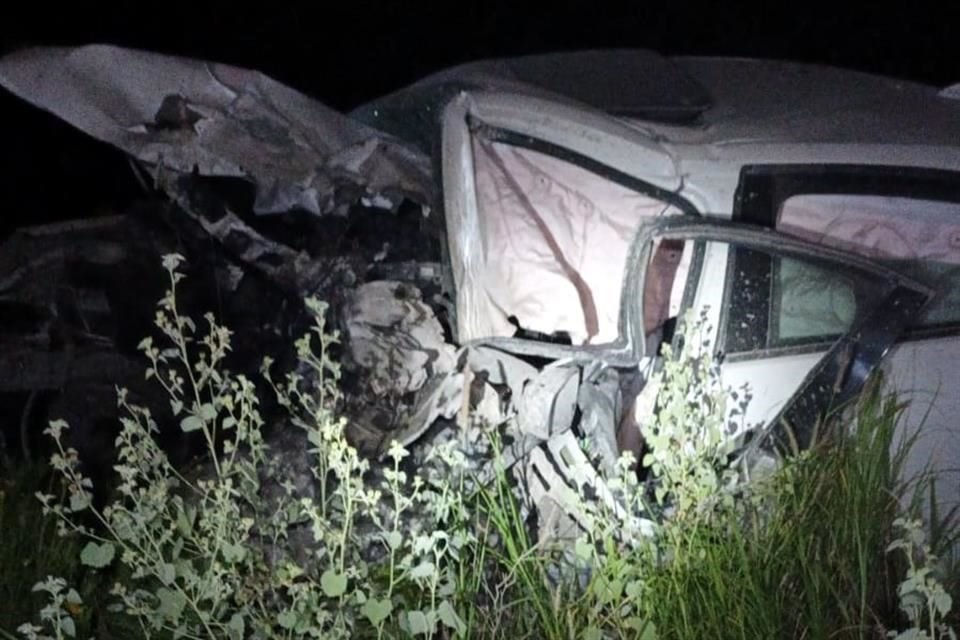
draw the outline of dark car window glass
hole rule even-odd
[[[814,259],[773,255],[769,252],[743,247],[731,247],[730,270],[726,310],[725,351],[729,354],[746,353],[796,347],[826,347],[848,330],[882,298],[884,285],[863,273],[843,268],[839,265]]]

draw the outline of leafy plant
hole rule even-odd
[[[899,518],[893,523],[901,535],[888,546],[887,552],[901,551],[909,564],[905,577],[898,587],[900,606],[912,625],[910,629],[899,633],[890,631],[889,636],[899,640],[956,640],[956,632],[945,624],[944,619],[952,610],[952,599],[936,576],[936,559],[926,542],[921,521]]]
[[[642,633],[663,638],[883,637],[886,629],[897,627],[896,594],[924,587],[929,594],[924,620],[946,614],[944,592],[923,581],[930,573],[908,568],[906,577],[885,553],[901,513],[902,467],[913,441],[895,442],[896,427],[903,408],[894,395],[884,393],[879,378],[868,385],[858,402],[821,427],[822,439],[802,454],[781,460],[778,468],[762,480],[746,478],[734,464],[729,420],[741,415],[742,405],[729,411],[729,402],[746,396],[724,388],[707,344],[702,343],[705,319],[686,317],[682,326],[682,350],[665,350],[660,378],[659,410],[648,432],[650,449],[643,461],[650,471],[651,492],[624,470],[632,469],[631,460],[621,460],[619,476],[606,481],[617,492],[625,509],[611,511],[582,493],[577,508],[593,516],[577,546],[577,556],[591,572],[581,599],[582,630],[628,638]],[[646,515],[651,528],[647,536],[637,536],[629,518]],[[917,615],[912,616],[906,637],[921,637]]]
[[[345,420],[337,415],[339,367],[328,355],[338,336],[325,328],[326,305],[316,300],[306,301],[315,323],[310,333],[295,344],[301,368],[275,383],[267,358],[262,371],[294,427],[302,430],[315,464],[316,495],[296,495],[293,483],[285,482],[283,495],[275,501],[261,498],[261,489],[269,470],[256,389],[252,381],[223,369],[232,334],[207,313],[204,334],[177,307],[180,255],[163,258],[171,286],[159,304],[155,322],[164,343],[145,338],[139,346],[150,363],[146,375],[161,385],[169,397],[170,413],[184,433],[201,433],[209,465],[194,477],[173,466],[153,436],[160,431],[152,410],[130,403],[126,390],[119,390],[118,404],[125,411],[117,444],[118,497],[101,510],[93,506],[91,481],[80,472],[76,451],[63,445],[64,421],[53,421],[47,431],[57,447],[50,463],[64,478],[70,494],[63,503],[50,494],[39,494],[45,510],[57,518],[61,532],[82,535],[87,541],[80,554],[81,563],[96,570],[121,562],[130,578],[113,589],[124,612],[139,619],[146,632],[198,638],[285,637],[431,636],[443,629],[462,634],[466,627],[454,604],[470,600],[462,584],[464,549],[477,541],[467,524],[463,492],[454,484],[431,488],[400,468],[407,451],[396,445],[389,451],[393,465],[374,480],[367,461],[347,442]],[[311,532],[306,563],[292,561],[304,550],[284,546],[291,530],[305,527]],[[388,571],[378,571],[365,554],[377,543],[385,552]],[[453,449],[438,447],[432,454],[454,468],[461,462]],[[426,513],[412,530],[408,513]],[[82,523],[87,514],[94,524]]]
[[[35,492],[66,494],[63,486],[45,465],[20,463],[6,468],[0,479],[0,600],[0,637],[14,638],[13,632],[23,621],[29,619],[46,604],[47,591],[31,589],[39,583],[45,583],[50,576],[62,578],[77,591],[84,603],[78,605],[67,603],[79,637],[97,636],[101,638],[128,637],[132,629],[125,621],[104,610],[109,601],[110,577],[89,572],[79,563],[84,541],[76,536],[59,537],[55,524],[43,515],[41,505],[34,496]]]
[[[168,394],[169,408],[138,407],[121,388],[117,398],[124,415],[116,442],[118,484],[114,498],[102,509],[93,505],[91,481],[81,473],[76,451],[64,445],[65,422],[52,422],[47,430],[57,449],[50,462],[63,480],[65,496],[39,492],[44,512],[55,517],[60,533],[85,540],[74,552],[85,567],[115,576],[115,607],[138,622],[143,637],[202,638],[503,638],[654,638],[881,637],[895,625],[899,603],[912,626],[901,638],[953,638],[943,619],[952,604],[929,570],[931,555],[899,514],[900,467],[906,447],[894,448],[893,433],[902,407],[875,384],[864,393],[851,417],[844,418],[811,450],[784,461],[765,481],[747,480],[734,464],[729,421],[743,409],[728,404],[742,400],[722,385],[709,345],[702,343],[704,319],[684,318],[681,350],[666,350],[657,380],[659,411],[648,429],[647,480],[640,481],[630,455],[624,456],[601,486],[569,488],[569,503],[580,513],[580,535],[572,545],[535,539],[510,472],[500,464],[498,432],[488,429],[494,480],[484,485],[471,475],[456,437],[432,447],[423,468],[411,469],[409,451],[393,442],[383,464],[373,466],[350,444],[348,423],[339,414],[340,368],[331,355],[339,337],[326,326],[327,305],[314,299],[305,301],[314,325],[296,344],[298,368],[277,378],[267,357],[260,372],[284,413],[276,426],[302,435],[313,479],[307,488],[284,476],[284,461],[274,460],[261,432],[265,423],[255,382],[224,368],[233,335],[208,313],[203,332],[177,309],[181,256],[164,257],[170,287],[156,309],[159,338],[141,341],[150,377]],[[50,598],[37,623],[20,627],[26,637],[72,637],[83,591],[50,577],[36,586]],[[158,423],[171,419],[204,442],[206,465],[190,471],[175,468],[157,443]],[[905,581],[887,547],[907,553]]]
[[[39,617],[44,626],[40,626],[28,623],[23,624],[16,630],[29,640],[61,640],[65,638],[72,638],[76,636],[76,625],[71,608],[74,612],[82,607],[82,600],[79,594],[75,589],[66,587],[66,582],[63,578],[49,577],[33,586],[32,591],[46,592],[51,600],[39,611]]]

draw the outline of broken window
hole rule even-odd
[[[639,226],[654,217],[679,212],[665,202],[570,162],[538,151],[476,136],[473,145],[481,256],[466,286],[475,288],[471,322],[475,324],[470,333],[476,336],[546,336],[576,345],[608,343],[617,338],[622,283],[628,248]]]
[[[921,281],[932,284],[940,294],[930,305],[914,329],[960,323],[960,203],[899,197],[868,195],[826,195],[812,194],[791,197],[784,202],[777,217],[777,228],[786,233],[821,244],[861,254],[885,264]]]

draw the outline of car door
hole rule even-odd
[[[645,367],[652,363],[649,314],[643,306],[656,298],[650,288],[669,289],[680,300],[679,309],[706,320],[699,347],[715,351],[724,384],[749,398],[744,413],[735,419],[736,430],[769,433],[769,443],[791,449],[809,446],[817,424],[824,413],[853,397],[909,324],[914,323],[933,294],[929,288],[895,271],[848,252],[815,245],[774,231],[719,220],[679,218],[657,220],[642,231],[633,250],[632,267],[637,273],[627,275],[624,296],[624,348]],[[664,282],[656,258],[658,248],[666,243],[683,243],[683,251],[694,253],[693,264],[684,283]],[[817,351],[796,351],[791,344],[816,338]],[[648,416],[636,416],[641,427]],[[754,265],[768,267],[761,273]]]
[[[557,351],[558,363],[579,362],[581,390],[604,370],[639,371],[642,383],[618,435],[619,447],[640,454],[643,440],[631,440],[626,430],[642,436],[658,407],[657,398],[663,390],[659,376],[652,375],[659,363],[658,349],[670,341],[675,347],[687,333],[671,328],[680,318],[702,319],[695,341],[682,345],[684,349],[716,351],[722,382],[748,387],[746,406],[730,402],[728,420],[730,437],[743,436],[745,462],[751,466],[763,458],[792,452],[810,445],[819,419],[834,407],[853,398],[906,326],[916,319],[931,296],[931,290],[896,272],[849,253],[822,247],[769,230],[719,219],[677,216],[651,220],[638,230],[626,262],[617,340],[601,345],[569,346]],[[613,464],[590,445],[591,460],[581,450],[582,442],[597,443],[596,422],[582,421],[568,429],[556,429],[524,457],[521,483],[541,517],[541,536],[569,536],[571,522],[585,522],[576,505],[567,498],[569,487],[591,487],[590,494],[614,510],[621,508],[602,480],[602,471]],[[759,331],[764,340],[798,329],[796,317],[822,304],[822,294],[803,279],[833,277],[835,287],[847,286],[846,306],[822,322],[824,349],[813,357],[796,358],[792,353],[730,359],[722,350],[726,331]],[[740,271],[725,266],[762,258],[778,264],[773,275],[744,289]],[[663,257],[664,251],[693,256],[685,274],[674,268],[676,261]],[[510,339],[496,341],[505,350],[522,353],[524,340]],[[785,304],[794,307],[792,314],[776,314]],[[593,408],[580,402],[580,411],[585,417]],[[643,535],[646,525],[638,520],[636,534]]]
[[[890,282],[901,282],[908,291],[916,284],[843,251],[821,250],[811,244],[797,245],[781,234],[751,239],[765,250],[751,252],[737,243],[660,237],[666,243],[649,256],[658,273],[637,293],[627,253],[637,228],[644,223],[700,214],[682,195],[682,182],[669,151],[637,130],[588,109],[521,95],[479,92],[461,94],[444,109],[442,151],[445,217],[458,341],[498,341],[507,352],[532,354],[544,350],[520,338],[563,343],[579,349],[553,350],[554,354],[574,353],[629,367],[650,356],[681,307],[707,312],[712,333],[709,338],[722,357],[722,374],[729,387],[750,386],[752,398],[742,424],[752,426],[800,419],[786,411],[805,402],[811,415],[830,402],[813,392],[832,374],[861,382],[895,338],[903,321],[887,311],[871,325],[867,322]],[[629,353],[617,342],[630,327],[617,317],[643,305]],[[833,318],[826,317],[817,279],[848,272],[853,275],[829,280]],[[773,276],[754,280],[749,265],[758,258],[779,264]],[[801,319],[821,314],[817,336]],[[792,346],[800,339],[816,339],[816,350]],[[799,252],[799,258],[787,259],[773,250]],[[900,311],[920,306],[897,298]],[[708,223],[718,233],[731,233],[718,222]],[[851,396],[855,383],[832,400]],[[842,358],[852,358],[849,369],[842,368]]]
[[[656,351],[683,310],[705,315],[709,324],[703,343],[719,353],[723,380],[729,387],[748,387],[751,398],[738,422],[739,433],[769,433],[762,441],[797,448],[808,444],[820,414],[853,396],[931,293],[920,284],[848,252],[821,247],[777,233],[704,217],[683,196],[683,181],[669,152],[642,133],[589,110],[521,95],[464,92],[448,103],[443,113],[442,158],[444,210],[457,339],[464,345],[483,344],[532,362],[587,362],[577,375],[581,389],[591,384],[590,373],[613,369],[640,372],[641,388],[657,361]],[[576,402],[555,402],[546,413],[550,436],[534,452],[541,450],[538,495],[549,496],[561,481],[576,486],[590,480],[570,438],[577,410],[566,411],[560,420],[553,405],[574,406]],[[648,385],[639,398],[654,396],[653,402],[634,402],[630,413],[642,430],[656,406],[655,391]],[[431,397],[405,437],[413,440],[440,414]],[[759,258],[778,267],[756,281],[747,266]],[[814,336],[817,352],[792,348],[791,341]],[[620,409],[629,407],[637,386],[626,391],[622,383]],[[824,290],[833,301],[830,318],[822,313]],[[760,349],[726,349],[737,339]],[[820,315],[816,333],[802,319]],[[520,425],[520,432],[543,429],[539,422]],[[628,432],[633,426],[622,421],[607,427]],[[555,393],[569,391],[568,375]],[[457,397],[454,392],[441,391],[437,398]],[[631,448],[623,438],[616,444]]]

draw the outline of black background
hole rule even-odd
[[[497,2],[457,2],[421,4],[410,2],[249,2],[169,3],[161,0],[113,4],[71,2],[66,8],[53,3],[6,2],[0,10],[0,54],[30,45],[80,45],[99,41],[253,67],[336,108],[346,109],[400,87],[441,68],[477,58],[599,47],[642,47],[669,53],[779,58],[843,66],[942,85],[960,82],[960,22],[951,18],[953,1],[942,4],[902,3],[893,8],[878,4],[743,3],[637,2],[616,5],[598,2],[556,2],[540,4]],[[137,189],[122,154],[95,142],[0,90],[0,236],[15,226],[116,210],[136,195]]]

